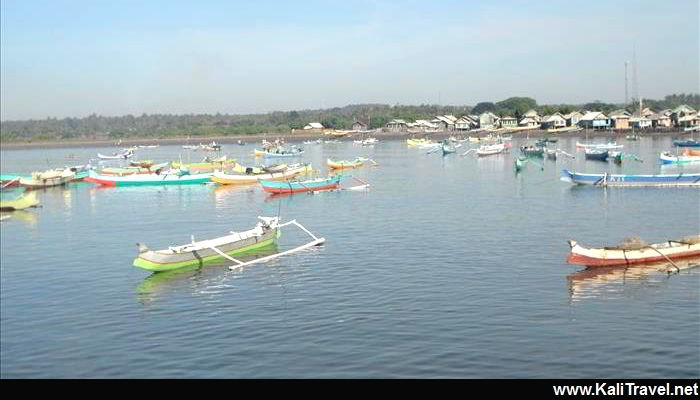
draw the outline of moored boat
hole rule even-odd
[[[607,149],[610,150],[615,149],[619,149],[624,147],[624,145],[619,145],[615,142],[610,142],[606,144],[589,144],[581,143],[577,141],[576,143],[576,147],[582,149],[587,149],[585,148],[603,150]]]
[[[247,171],[235,173],[225,173],[222,171],[215,171],[211,179],[213,182],[225,185],[245,184],[256,183],[265,180],[271,181],[288,179],[304,173],[311,172],[312,168],[310,164],[298,164],[276,171],[271,171],[258,168],[246,168]]]
[[[674,140],[673,143],[675,146],[684,147],[700,147],[700,141],[696,140],[689,139],[687,140]]]
[[[327,160],[327,165],[332,169],[342,169],[357,168],[363,166],[368,159],[360,157],[358,157],[354,160],[333,160],[329,158]]]
[[[649,186],[654,187],[700,187],[700,173],[690,174],[681,173],[677,174],[661,175],[640,175],[610,174],[606,173],[602,174],[589,174],[579,173],[564,169],[562,173],[562,180],[576,184],[588,185],[605,187],[610,186],[643,187]]]
[[[609,151],[607,150],[603,150],[587,148],[585,150],[585,159],[589,160],[606,161],[608,157],[609,153]]]
[[[155,164],[149,167],[137,167],[131,166],[124,168],[111,167],[105,168],[99,171],[100,174],[109,175],[115,175],[120,176],[136,174],[150,174],[163,169],[167,168],[169,164],[167,161],[163,163]]]
[[[700,150],[696,150],[688,148],[684,150],[683,155],[690,156],[700,156]]]
[[[75,172],[71,171],[69,167],[64,169],[58,169],[32,173],[31,177],[21,177],[19,180],[20,185],[30,189],[39,189],[62,185],[71,182],[76,176]]]
[[[499,154],[504,152],[507,148],[507,147],[503,142],[498,144],[488,145],[483,145],[476,149],[476,154],[481,157],[484,156]]]
[[[685,164],[696,163],[700,162],[700,156],[688,155],[674,155],[669,152],[664,152],[660,154],[660,160],[662,164]]]
[[[135,174],[123,176],[107,175],[99,174],[91,170],[85,181],[104,186],[134,186],[159,185],[200,184],[210,182],[213,173],[190,174],[182,170],[171,169],[160,173],[144,174]]]
[[[132,150],[128,149],[120,153],[114,153],[111,155],[104,155],[100,153],[98,153],[98,158],[103,159],[126,159],[131,158],[134,154]]]
[[[527,145],[529,146],[521,146],[520,149],[522,153],[526,156],[531,157],[543,157],[544,155],[544,148],[542,147]]]
[[[644,263],[662,262],[675,259],[700,256],[700,234],[676,240],[671,240],[654,244],[647,244],[638,240],[628,241],[618,246],[610,247],[591,248],[582,246],[575,240],[568,240],[571,250],[567,261],[572,264],[583,265],[592,267],[626,265]]]
[[[168,271],[195,265],[202,266],[207,263],[225,260],[234,255],[244,254],[249,251],[271,245],[280,237],[279,222],[278,218],[274,217],[267,218],[259,217],[261,221],[252,229],[241,232],[232,232],[228,235],[209,240],[197,241],[193,239],[191,243],[179,246],[171,246],[163,250],[149,250],[147,246],[139,243],[139,255],[132,264],[137,267],[156,272]]]
[[[0,211],[10,211],[21,210],[32,207],[37,207],[39,203],[36,192],[32,191],[28,192],[21,188],[16,188],[11,190],[6,190],[0,191]]]
[[[340,187],[340,183],[346,176],[341,174],[330,177],[301,181],[296,180],[276,181],[260,181],[264,191],[277,194],[282,193],[295,193],[319,191],[337,189]]]

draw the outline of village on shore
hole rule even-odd
[[[431,120],[418,119],[412,122],[401,119],[391,119],[381,131],[390,133],[405,134],[438,133],[445,132],[467,132],[471,133],[486,132],[512,132],[542,130],[549,133],[574,132],[583,130],[608,131],[618,131],[622,132],[634,129],[642,131],[674,131],[679,130],[690,131],[700,129],[700,116],[697,110],[685,104],[672,109],[666,109],[657,112],[647,108],[631,113],[625,109],[614,110],[607,115],[600,111],[575,111],[565,114],[557,112],[549,115],[540,116],[533,108],[518,118],[510,116],[499,116],[491,112],[484,112],[478,115],[466,114],[459,117],[452,115],[439,115]],[[324,133],[342,134],[365,132],[369,130],[369,124],[365,121],[355,121],[350,131],[328,130],[319,122],[308,123],[302,130],[303,134]]]

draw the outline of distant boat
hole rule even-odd
[[[310,164],[297,164],[297,165],[286,167],[283,169],[275,171],[262,170],[258,169],[258,173],[254,172],[255,168],[246,168],[246,170],[250,170],[252,172],[226,173],[219,171],[215,171],[211,179],[213,182],[224,185],[231,185],[256,183],[264,180],[271,181],[288,179],[298,175],[310,172],[312,169]]]
[[[660,154],[660,160],[662,164],[687,164],[696,163],[700,162],[700,156],[690,155],[674,155],[668,152],[664,152]]]
[[[589,160],[606,161],[608,157],[609,153],[608,150],[602,150],[586,148],[585,151],[585,159]]]
[[[289,150],[283,149],[278,149],[275,151],[268,151],[262,153],[265,158],[283,158],[300,157],[304,153],[303,149],[293,147]]]
[[[624,147],[624,145],[619,145],[615,142],[613,142],[605,144],[589,144],[581,143],[577,141],[576,146],[578,148],[586,149],[586,148],[602,150],[607,149],[619,149]]]
[[[689,139],[687,140],[674,140],[673,143],[675,146],[682,147],[700,147],[700,141],[696,140]]]
[[[241,140],[238,140],[237,143],[239,145],[245,145],[245,142]]]
[[[606,247],[592,248],[581,246],[576,240],[568,240],[571,252],[568,258],[568,263],[592,267],[613,266],[670,261],[676,259],[700,256],[700,234],[676,240],[669,240],[654,244],[647,244],[639,240],[631,240],[614,247]]]
[[[542,147],[534,146],[528,145],[530,146],[521,146],[520,149],[522,153],[526,156],[533,157],[543,157],[544,155],[544,148]]]
[[[562,173],[562,180],[574,184],[587,185],[603,187],[615,186],[626,187],[700,187],[700,173],[690,174],[681,173],[677,174],[661,175],[636,175],[614,174],[588,174],[575,172],[565,169]]]
[[[200,184],[210,182],[213,173],[195,174],[190,174],[182,170],[177,170],[173,169],[162,173],[144,174],[136,174],[121,176],[99,174],[91,170],[90,175],[84,180],[92,183],[104,186],[110,186],[114,187],[121,186],[167,185]]]
[[[502,153],[506,151],[507,147],[503,142],[498,144],[488,145],[483,145],[479,147],[476,151],[477,156],[481,157],[485,156],[498,154]]]
[[[275,194],[288,193],[295,193],[319,191],[337,189],[340,187],[340,183],[346,176],[341,174],[326,178],[321,178],[303,181],[260,181],[264,191]]]
[[[329,158],[327,160],[327,165],[332,169],[340,169],[357,168],[363,166],[368,159],[359,157],[354,160],[350,161],[346,160],[333,160]]]
[[[446,143],[442,143],[441,148],[443,156],[454,153],[457,151],[455,146],[451,144]]]
[[[62,185],[69,183],[75,178],[76,174],[69,167],[64,169],[58,169],[32,173],[31,177],[21,177],[19,181],[20,185],[28,188],[29,189],[39,189]]]
[[[98,153],[98,158],[103,159],[126,159],[131,158],[134,154],[132,150],[127,150],[120,153],[114,153],[111,155],[104,155],[100,153]]]

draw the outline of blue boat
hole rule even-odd
[[[700,141],[696,140],[688,139],[690,140],[674,140],[673,143],[675,146],[682,147],[700,147]]]
[[[345,175],[340,174],[331,177],[300,181],[296,180],[280,181],[270,181],[264,180],[260,181],[264,191],[275,194],[288,193],[313,192],[317,191],[337,189],[340,187],[340,181],[346,177]]]
[[[652,186],[657,187],[679,187],[683,186],[690,187],[700,187],[700,173],[694,173],[688,174],[684,173],[664,175],[634,175],[612,174],[589,174],[579,173],[564,169],[561,180],[576,184],[598,186],[604,187],[611,186],[644,187]]]

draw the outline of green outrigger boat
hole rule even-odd
[[[281,224],[278,217],[258,217],[261,221],[252,229],[242,232],[232,232],[228,235],[213,239],[197,241],[193,238],[190,244],[178,246],[171,246],[163,250],[150,250],[143,244],[137,243],[139,250],[139,255],[133,262],[134,266],[155,272],[171,271],[192,266],[203,266],[208,263],[227,260],[237,263],[229,268],[234,269],[247,265],[259,262],[263,262],[313,246],[325,243],[325,238],[318,238],[294,220]],[[245,262],[236,259],[232,256],[248,253],[275,244],[277,239],[281,236],[280,228],[291,224],[295,224],[315,239],[306,244],[290,250]]]

